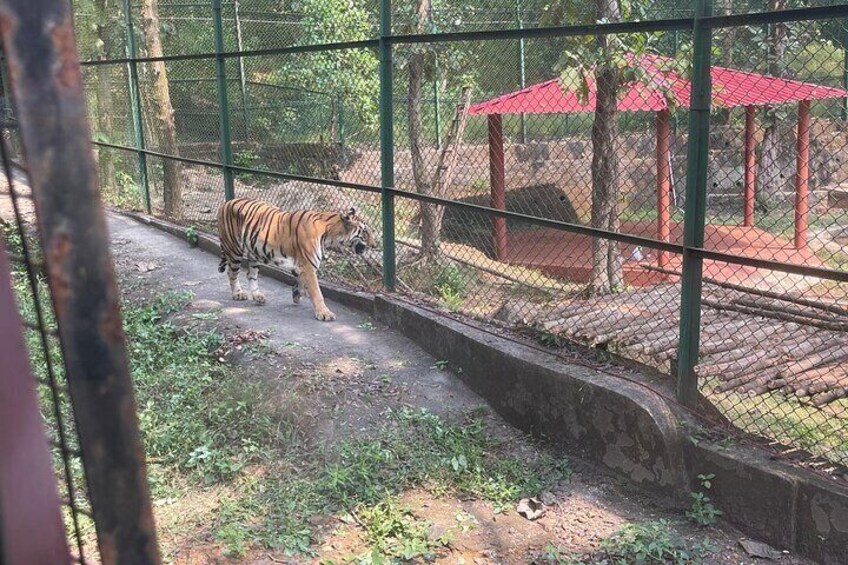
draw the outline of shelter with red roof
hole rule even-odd
[[[796,151],[794,248],[798,250],[806,249],[808,237],[810,113],[810,101],[848,97],[847,90],[721,67],[711,67],[713,107],[745,107],[744,180],[744,226],[753,227],[754,218],[756,161],[754,130],[755,108],[759,106],[797,102],[799,112]],[[622,86],[618,103],[619,112],[656,112],[657,186],[657,221],[655,238],[668,242],[671,230],[670,213],[670,111],[675,107],[689,108],[692,83],[677,71],[671,59],[655,55],[631,56],[630,61],[643,69],[646,79]],[[505,209],[505,170],[502,114],[594,113],[596,101],[595,84],[588,84],[588,96],[581,97],[575,89],[564,88],[561,79],[553,79],[470,106],[470,115],[488,115],[491,198],[493,208]],[[497,217],[492,228],[496,258],[506,261],[507,253],[506,219]],[[658,257],[659,267],[666,267],[669,257],[661,251]]]

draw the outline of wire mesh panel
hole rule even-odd
[[[831,279],[826,272],[845,273],[844,246],[839,239],[845,228],[845,211],[835,204],[847,180],[843,166],[848,140],[844,139],[844,20],[811,20],[715,29],[714,40],[721,48],[712,71],[714,94],[710,138],[705,249],[775,262],[765,267],[718,260],[705,262],[703,304],[711,319],[702,325],[701,360],[697,369],[703,390],[730,419],[744,429],[842,465],[848,463],[845,447],[848,436],[845,369],[848,322],[846,283]],[[821,275],[791,271],[800,265],[824,270]],[[737,49],[740,42],[752,48]]]
[[[189,4],[173,2],[126,4],[122,16],[129,33],[116,33],[110,54],[122,37],[131,60],[113,60],[107,73],[90,24],[98,14],[81,11],[76,23],[90,59],[85,75],[92,113],[110,96],[116,108],[112,125],[98,119],[102,172],[116,176],[102,191],[111,204],[151,212],[181,224],[214,231],[216,210],[228,197],[243,196],[265,200],[286,209],[357,207],[383,235],[384,259],[328,258],[323,277],[359,288],[393,290],[451,312],[501,324],[554,346],[569,341],[609,352],[664,373],[690,408],[706,398],[742,430],[844,464],[844,362],[846,254],[845,122],[847,93],[845,5],[822,1],[795,13],[783,1],[709,2],[585,3],[528,0],[383,2],[240,0]],[[792,419],[806,419],[808,428],[790,433]]]

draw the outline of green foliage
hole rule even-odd
[[[463,423],[451,424],[428,411],[405,409],[388,411],[372,437],[348,440],[331,446],[318,458],[315,453],[296,450],[280,455],[277,470],[242,487],[237,497],[227,501],[215,525],[219,537],[234,555],[243,550],[244,540],[293,554],[309,554],[312,530],[307,518],[316,514],[344,511],[353,513],[361,524],[374,551],[361,557],[363,563],[391,562],[406,553],[425,555],[441,546],[446,540],[434,540],[424,537],[422,524],[392,502],[392,496],[409,488],[424,487],[436,494],[457,493],[490,501],[498,512],[522,497],[537,494],[569,476],[569,471],[564,461],[543,455],[536,458],[516,457],[503,451],[500,445],[487,435],[479,416],[469,416]]]
[[[461,424],[450,424],[426,410],[404,409],[387,413],[390,423],[382,429],[378,439],[352,442],[341,447],[338,460],[326,468],[323,486],[331,498],[347,503],[377,501],[387,492],[425,484],[436,493],[458,492],[483,498],[501,508],[523,496],[527,496],[566,477],[569,473],[563,463],[544,456],[534,461],[524,462],[499,452],[497,445],[486,435],[481,419],[472,416]]]
[[[151,303],[125,309],[124,322],[139,410],[139,418],[148,456],[162,462],[166,468],[193,476],[204,482],[215,482],[231,478],[247,465],[265,460],[268,445],[284,445],[288,439],[285,429],[272,421],[267,413],[260,408],[255,400],[260,396],[257,383],[232,380],[229,366],[219,362],[209,354],[221,344],[221,337],[215,333],[187,334],[180,332],[165,319],[167,315],[180,309],[187,299],[187,294],[165,294]]]
[[[546,347],[556,348],[560,348],[564,347],[565,343],[564,339],[558,334],[548,330],[544,330],[539,333],[537,338],[540,344]]]
[[[562,550],[556,546],[551,542],[549,542],[546,547],[544,553],[538,559],[543,563],[553,565],[580,565],[580,561],[575,557],[564,554]]]
[[[691,545],[673,531],[671,523],[666,520],[658,520],[644,523],[628,524],[610,537],[601,542],[600,548],[610,560],[609,565],[641,564],[648,565],[688,565],[698,563],[702,555],[711,549],[708,543]]]
[[[436,556],[436,552],[447,545],[449,539],[444,535],[431,539],[428,523],[416,518],[410,509],[400,507],[395,501],[388,499],[370,507],[366,507],[355,511],[357,519],[362,525],[370,551],[359,557],[358,564],[378,564],[396,562],[397,560],[408,561],[419,558],[430,560]]]
[[[374,51],[362,49],[326,51],[310,55],[283,59],[284,63],[270,78],[275,83],[338,94],[344,105],[368,131],[375,132],[377,127],[378,62]],[[365,40],[372,36],[374,30],[369,19],[369,13],[363,4],[344,0],[299,0],[296,7],[303,15],[301,22],[301,44],[316,44],[332,42]]]
[[[702,526],[707,526],[716,523],[723,513],[713,505],[709,496],[704,492],[694,492],[689,494],[693,500],[692,505],[685,515],[693,522]],[[712,485],[712,481],[716,476],[713,474],[699,474],[698,478],[704,490],[709,490]]]
[[[466,295],[466,291],[468,283],[468,274],[456,265],[451,263],[438,272],[432,282],[431,289],[442,301],[446,308],[452,311],[458,310],[462,304]]]
[[[197,247],[198,243],[198,233],[196,228],[192,227],[188,227],[185,231],[185,238],[191,248]]]

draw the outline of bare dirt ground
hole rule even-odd
[[[450,422],[460,422],[468,412],[480,411],[485,402],[465,387],[455,375],[405,337],[371,322],[362,313],[328,302],[338,318],[333,324],[314,321],[310,304],[292,305],[289,288],[267,278],[259,281],[267,298],[266,306],[231,301],[224,274],[217,273],[218,259],[166,234],[115,214],[109,217],[115,265],[125,295],[139,300],[171,291],[192,291],[192,303],[172,320],[182,326],[210,325],[228,337],[252,330],[267,333],[262,356],[231,356],[239,378],[261,380],[267,387],[269,402],[278,404],[312,446],[331,446],[352,437],[366,437],[390,409],[423,408]],[[745,536],[727,525],[699,528],[688,523],[684,514],[663,509],[656,502],[594,466],[570,459],[571,476],[540,495],[545,503],[544,515],[533,522],[519,515],[513,504],[499,512],[487,501],[449,494],[436,494],[422,487],[400,493],[399,502],[408,506],[416,519],[427,522],[433,535],[451,529],[452,539],[433,559],[438,563],[521,564],[573,563],[565,557],[573,553],[582,563],[602,563],[596,552],[601,540],[628,524],[642,524],[659,519],[668,519],[671,532],[696,545],[708,537],[716,550],[688,563],[741,564],[763,562],[748,556],[738,545]],[[252,547],[242,558],[227,558],[209,526],[223,508],[226,486],[193,489],[175,500],[156,505],[160,542],[168,562],[189,564],[240,563],[267,565],[278,563],[350,563],[349,556],[369,550],[363,525],[340,514],[313,516],[315,558],[291,557],[275,551]],[[485,412],[485,432],[500,439],[513,453],[531,455],[551,448],[537,445],[490,412]],[[803,564],[811,562],[784,554],[774,561]],[[202,313],[216,312],[214,319]]]

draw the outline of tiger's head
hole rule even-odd
[[[345,211],[341,211],[340,215],[343,231],[339,242],[342,247],[349,247],[352,251],[358,255],[363,255],[368,247],[376,248],[377,244],[377,240],[372,229],[357,213],[356,209],[352,207]]]

